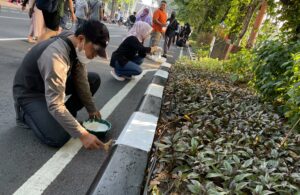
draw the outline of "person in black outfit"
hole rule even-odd
[[[143,43],[149,36],[153,28],[146,22],[138,21],[134,25],[129,32],[117,50],[113,52],[111,59],[110,65],[114,69],[110,72],[114,78],[120,81],[124,81],[126,78],[130,78],[134,75],[138,75],[142,73],[142,69],[140,67],[147,53],[152,53],[158,50],[160,48],[156,47],[143,47]]]
[[[136,20],[136,12],[133,12],[133,14],[129,16],[127,22],[126,22],[128,26],[128,30],[130,30],[133,26]]]
[[[171,17],[166,21],[170,24],[167,27],[165,35],[164,48],[164,52],[162,56],[162,57],[167,58],[167,51],[168,51],[170,47],[172,42],[173,42],[173,39],[175,39],[176,31],[178,28],[179,23],[177,21],[175,17],[176,17],[176,15],[174,11],[171,13]]]

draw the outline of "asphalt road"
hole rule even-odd
[[[84,150],[78,140],[72,140],[60,149],[49,147],[40,143],[31,130],[23,129],[16,126],[12,95],[12,89],[13,77],[25,54],[32,45],[26,42],[26,39],[29,27],[29,20],[26,13],[16,10],[2,7],[0,14],[0,81],[1,85],[0,90],[0,194],[6,195],[18,192],[15,194],[32,194],[25,189],[35,189],[41,193],[46,194],[85,194],[99,169],[107,156],[107,154],[101,150],[94,151]],[[151,81],[154,71],[159,65],[147,60],[142,66],[144,70],[144,75],[131,81],[121,82],[114,80],[109,73],[111,69],[108,62],[97,58],[94,62],[88,65],[88,69],[97,73],[101,76],[102,83],[100,88],[94,97],[97,105],[104,117],[111,122],[113,127],[107,136],[102,140],[117,139],[130,116],[136,109],[148,85]],[[127,32],[125,27],[107,24],[111,37],[111,41],[108,47],[108,53],[111,54],[118,46]],[[173,63],[175,58],[180,54],[179,49],[173,47],[168,60]],[[78,120],[83,120],[87,118],[87,114],[84,109],[79,113]]]

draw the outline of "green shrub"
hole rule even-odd
[[[251,68],[252,70],[253,62],[254,57],[255,59],[255,55],[252,51],[252,50],[245,49],[243,48],[242,50],[236,53],[232,54],[230,54],[229,59],[230,60],[224,61],[224,70],[232,74],[232,76],[231,76],[233,81],[239,80],[240,81],[249,81],[252,77]]]
[[[279,40],[274,40],[270,41],[267,41],[260,45],[255,51],[257,56],[253,66],[253,70],[254,76],[253,83],[258,92],[261,94],[264,99],[272,102],[278,106],[278,110],[293,122],[299,117],[300,96],[300,88],[299,90],[300,82],[300,69],[299,61],[300,41],[286,43]]]
[[[293,60],[293,67],[292,69],[293,75],[290,79],[290,82],[291,84],[287,92],[288,99],[286,103],[285,110],[285,116],[290,119],[291,122],[294,123],[297,121],[300,116],[300,52],[297,53],[293,55],[292,54]]]
[[[187,64],[195,68],[201,68],[209,70],[215,70],[220,72],[224,72],[223,63],[224,62],[217,60],[219,59],[214,59],[206,57],[202,57],[197,60],[194,61],[189,59],[188,57],[182,57],[178,62],[177,60],[177,64],[180,64],[186,66]]]

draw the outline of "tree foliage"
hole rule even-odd
[[[300,28],[300,0],[281,0],[279,6],[281,6],[281,7],[278,11],[279,15],[280,13],[279,19],[284,22],[282,27],[282,31],[288,35],[288,39],[295,40],[298,38],[299,40]]]
[[[176,0],[174,1],[177,6],[178,18],[183,21],[188,22],[199,32],[202,31],[209,32],[213,32],[216,26],[220,23],[221,23],[229,8],[230,4],[230,0],[218,1],[220,0],[189,0],[191,1],[183,0]]]
[[[258,12],[263,0],[226,0],[222,1],[216,0],[174,0],[178,14],[178,18],[182,21],[190,23],[197,32],[215,32],[217,27],[221,22],[225,23],[227,32],[232,36],[231,39],[240,41],[241,38],[245,35],[247,30],[251,30],[255,17]],[[267,12],[269,19],[276,21],[279,20],[282,25],[281,31],[285,34],[287,39],[292,40],[299,38],[300,30],[300,0],[282,0],[278,1],[272,0],[267,0],[268,8]]]

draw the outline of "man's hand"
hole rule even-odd
[[[74,24],[77,20],[77,18],[75,14],[73,13],[71,15],[72,21]]]
[[[89,113],[89,118],[92,119],[101,119],[101,115],[99,111],[95,111],[97,112],[93,112]]]
[[[102,147],[103,149],[104,147],[103,141],[102,143],[95,135],[91,134],[86,131],[87,132],[84,132],[82,136],[81,135],[80,140],[85,148],[88,149],[98,149]]]

